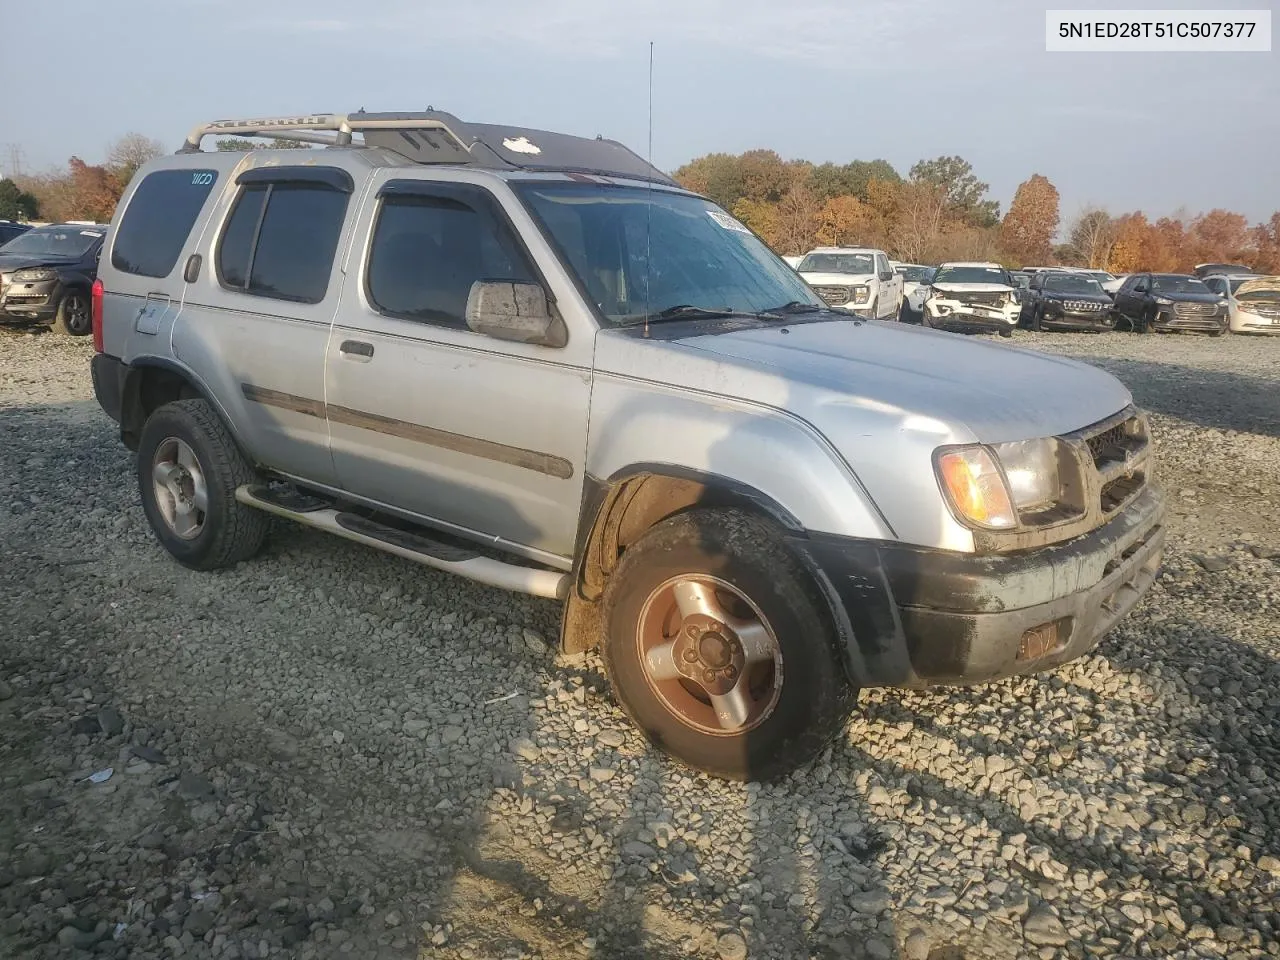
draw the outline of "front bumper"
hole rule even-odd
[[[1272,317],[1237,311],[1230,321],[1229,326],[1232,331],[1240,333],[1280,334],[1280,316]]]
[[[1096,311],[1082,312],[1074,312],[1063,310],[1053,312],[1045,311],[1041,317],[1042,327],[1067,330],[1112,330],[1114,325],[1109,308]]]
[[[1179,315],[1170,309],[1162,309],[1156,316],[1150,327],[1157,331],[1167,331],[1214,332],[1228,329],[1229,318],[1223,313],[1203,316],[1191,316]]]
[[[994,331],[1013,330],[1017,325],[1021,308],[1016,303],[1002,307],[987,307],[958,303],[947,303],[945,313],[934,306],[934,301],[929,301],[924,306],[923,311],[932,327],[939,329]]]
[[[62,285],[59,279],[45,281],[25,282],[11,282],[0,287],[0,322],[15,323],[51,322],[56,316],[62,295]]]
[[[1024,552],[981,556],[821,535],[798,536],[791,542],[819,579],[850,638],[848,671],[859,686],[920,686],[975,683],[1046,670],[1087,653],[1147,592],[1158,575],[1165,537],[1163,492],[1153,483],[1104,526],[1067,542]]]

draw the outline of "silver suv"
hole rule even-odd
[[[834,311],[742,224],[615,142],[488,125],[430,113],[313,116],[224,122],[197,127],[178,154],[147,163],[120,202],[94,294],[94,388],[136,459],[141,502],[158,539],[181,564],[203,571],[251,558],[275,515],[491,585],[557,600],[563,607],[561,646],[570,653],[600,646],[618,700],[651,741],[687,764],[731,778],[770,778],[807,760],[842,728],[860,687],[973,683],[1050,668],[1085,653],[1136,603],[1156,577],[1164,535],[1162,495],[1153,480],[1148,423],[1120,382],[1090,365]],[[207,135],[292,137],[327,149],[202,152]]]

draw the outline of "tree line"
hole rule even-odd
[[[87,220],[104,223],[109,221],[124,190],[139,168],[148,161],[167,152],[160,142],[136,133],[128,133],[108,146],[105,163],[92,165],[73,155],[64,167],[28,175],[11,172],[9,177],[0,180],[0,219],[57,222]],[[216,148],[223,151],[263,148],[306,148],[305,144],[281,140],[273,140],[261,143],[245,139],[231,138],[217,141]]]
[[[1218,208],[1203,214],[1150,218],[1140,210],[1114,215],[1099,207],[1085,209],[1066,226],[1066,243],[1055,243],[1061,223],[1058,189],[1045,177],[1036,173],[1020,185],[1005,215],[968,162],[956,155],[916,162],[903,177],[884,159],[836,164],[783,159],[773,150],[758,149],[736,155],[716,153],[697,158],[675,171],[675,180],[728,209],[780,254],[800,254],[821,244],[880,247],[904,262],[936,263],[948,260],[992,260],[1010,266],[1058,264],[1088,266],[1123,274],[1138,271],[1182,272],[1201,262],[1239,262],[1265,272],[1280,273],[1280,212],[1252,227],[1243,215]],[[73,156],[64,168],[0,180],[0,219],[108,222],[127,184],[145,162],[165,152],[160,142],[130,132],[110,145],[103,164],[93,165]],[[217,141],[217,149],[306,148],[305,144],[281,140],[264,142],[235,138]]]
[[[725,206],[780,254],[801,254],[819,245],[880,247],[903,262],[935,263],[951,260],[991,260],[1011,267],[1055,264],[1085,266],[1120,273],[1142,271],[1183,272],[1202,262],[1238,262],[1262,271],[1280,273],[1280,211],[1265,222],[1251,226],[1245,216],[1219,208],[1197,216],[1179,215],[1152,219],[1139,210],[1115,215],[1099,207],[1086,208],[1065,227],[1065,242],[1055,242],[1062,224],[1058,189],[1046,177],[1035,173],[1019,186],[1008,211],[1002,217],[999,204],[988,197],[989,185],[979,180],[970,163],[956,155],[916,162],[903,177],[884,159],[835,164],[782,159],[775,151],[760,149],[737,155],[718,153],[697,158],[674,172],[679,183]]]

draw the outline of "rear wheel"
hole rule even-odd
[[[269,523],[269,516],[236,500],[236,488],[254,480],[256,475],[214,409],[204,399],[188,399],[165,404],[151,414],[144,425],[137,453],[138,482],[145,514],[158,540],[178,562],[193,569],[211,570],[230,566],[255,554],[264,541]]]
[[[1221,337],[1228,332],[1226,326],[1218,329],[1210,331],[1209,335],[1216,338]]]
[[[1039,332],[1043,330],[1043,316],[1041,308],[1038,306],[1032,309],[1031,328],[1034,331]]]
[[[766,521],[736,510],[702,510],[676,516],[655,526],[625,552],[610,580],[605,597],[608,635],[603,651],[606,668],[621,705],[651,742],[683,763],[716,775],[734,779],[769,779],[809,761],[843,726],[855,697],[836,654],[836,637],[822,598],[812,580]]]
[[[74,289],[65,292],[59,305],[52,327],[55,332],[76,336],[85,336],[92,331],[91,311],[89,297],[82,290]]]

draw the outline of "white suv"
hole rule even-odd
[[[922,323],[931,328],[996,332],[1005,337],[1010,337],[1019,320],[1021,305],[1014,280],[1002,266],[996,263],[954,262],[941,264],[933,276],[925,299]]]
[[[796,269],[829,306],[851,312],[868,319],[897,319],[903,299],[903,278],[891,268],[889,258],[884,251],[868,248],[821,247],[809,252]]]

